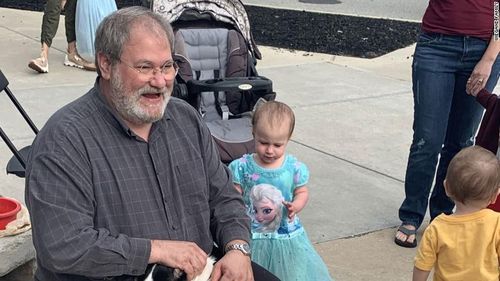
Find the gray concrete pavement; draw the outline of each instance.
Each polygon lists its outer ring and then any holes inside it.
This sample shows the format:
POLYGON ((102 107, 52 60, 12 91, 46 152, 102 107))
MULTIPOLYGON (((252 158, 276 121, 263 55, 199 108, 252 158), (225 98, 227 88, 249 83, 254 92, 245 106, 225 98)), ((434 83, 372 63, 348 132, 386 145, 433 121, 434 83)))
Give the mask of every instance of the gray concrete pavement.
POLYGON ((269 7, 275 7, 298 10, 315 11, 315 12, 370 17, 395 19, 399 19, 409 21, 420 21, 429 1, 413 0, 379 0, 375 1, 371 0, 288 0, 242 0, 243 3, 253 5, 269 7))
MULTIPOLYGON (((307 207, 300 215, 311 239, 338 281, 371 280, 407 280, 411 277, 412 259, 416 251, 395 246, 393 242, 394 227, 398 225, 397 210, 403 198, 403 183, 406 160, 411 135, 412 103, 410 75, 411 56, 414 46, 371 60, 299 52, 261 46, 264 59, 258 65, 259 72, 272 80, 279 99, 291 105, 296 112, 297 126, 288 150, 309 165, 311 172, 310 190, 311 198, 307 207)), ((28 61, 38 55, 41 13, 0 8, 0 51, 0 68, 10 81, 10 88, 39 127, 43 126, 48 117, 59 108, 83 94, 93 85, 96 73, 62 66, 66 46, 62 22, 49 56, 50 74, 39 75, 27 68, 28 61)), ((3 93, 0 96, 0 125, 19 148, 32 142, 34 135, 3 93)), ((12 197, 24 201, 24 183, 22 179, 4 173, 4 168, 12 153, 0 142, 0 195, 12 197)))

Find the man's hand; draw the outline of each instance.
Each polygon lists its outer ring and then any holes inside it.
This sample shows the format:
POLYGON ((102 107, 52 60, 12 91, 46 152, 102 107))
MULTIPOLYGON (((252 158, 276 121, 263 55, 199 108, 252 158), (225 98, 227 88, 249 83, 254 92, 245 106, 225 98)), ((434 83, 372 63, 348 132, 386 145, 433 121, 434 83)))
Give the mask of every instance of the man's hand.
POLYGON ((207 254, 193 242, 162 240, 151 240, 151 251, 149 263, 155 263, 170 267, 179 269, 185 272, 187 276, 187 280, 191 280, 195 277, 202 273, 207 261, 207 254))
POLYGON ((231 250, 226 253, 215 265, 212 274, 211 281, 254 281, 250 258, 241 252, 237 250, 231 250))

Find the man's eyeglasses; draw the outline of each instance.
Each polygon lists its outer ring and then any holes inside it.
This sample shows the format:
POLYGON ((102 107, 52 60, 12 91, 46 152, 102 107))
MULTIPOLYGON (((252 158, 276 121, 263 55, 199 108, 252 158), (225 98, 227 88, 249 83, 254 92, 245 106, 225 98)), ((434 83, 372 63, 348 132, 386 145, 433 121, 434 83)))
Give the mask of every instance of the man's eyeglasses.
POLYGON ((168 77, 175 77, 177 74, 178 69, 178 65, 173 61, 169 61, 165 62, 162 66, 158 67, 154 66, 153 65, 148 63, 144 63, 134 66, 127 63, 120 59, 119 61, 127 66, 132 69, 143 75, 147 76, 150 78, 154 77, 158 72, 162 74, 163 76, 168 77))

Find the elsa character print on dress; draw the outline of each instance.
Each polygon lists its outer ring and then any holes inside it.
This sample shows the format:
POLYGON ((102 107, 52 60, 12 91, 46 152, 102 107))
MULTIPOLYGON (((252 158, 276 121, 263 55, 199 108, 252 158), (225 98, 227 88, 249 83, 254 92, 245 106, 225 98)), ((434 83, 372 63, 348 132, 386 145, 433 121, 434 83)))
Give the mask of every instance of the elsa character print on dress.
POLYGON ((255 141, 255 153, 245 155, 228 165, 233 175, 233 182, 237 190, 241 192, 248 211, 252 219, 252 260, 270 271, 282 280, 304 280, 327 281, 332 280, 325 264, 312 245, 303 227, 297 214, 305 207, 309 197, 307 185, 309 178, 309 171, 306 165, 293 156, 286 153, 286 147, 292 135, 295 123, 294 114, 290 107, 283 103, 275 101, 269 101, 256 108, 252 119, 253 133, 255 141))
POLYGON ((281 191, 277 188, 268 184, 258 184, 251 189, 250 194, 250 200, 252 208, 251 210, 250 216, 252 220, 252 232, 269 233, 277 231, 280 225, 282 217, 283 209, 284 208, 282 204, 283 198, 281 191))

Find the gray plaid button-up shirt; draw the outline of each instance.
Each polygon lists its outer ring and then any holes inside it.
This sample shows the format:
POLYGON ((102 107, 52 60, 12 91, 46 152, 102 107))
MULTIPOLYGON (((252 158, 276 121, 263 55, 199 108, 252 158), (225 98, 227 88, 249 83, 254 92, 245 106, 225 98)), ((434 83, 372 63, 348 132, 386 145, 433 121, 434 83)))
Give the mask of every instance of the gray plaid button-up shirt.
POLYGON ((241 197, 234 188, 229 171, 219 160, 218 152, 207 128, 195 110, 185 102, 172 98, 168 105, 163 119, 154 123, 147 142, 137 136, 120 121, 104 100, 97 84, 85 95, 56 112, 48 121, 34 141, 26 176, 26 201, 32 218, 33 228, 33 240, 37 253, 38 268, 35 280, 95 280, 104 279, 129 280, 145 272, 150 254, 150 239, 160 239, 194 241, 207 253, 211 252, 214 241, 222 246, 234 239, 249 240, 249 223, 241 197))

